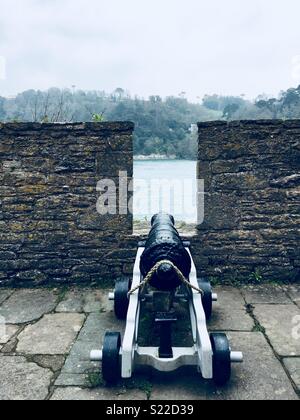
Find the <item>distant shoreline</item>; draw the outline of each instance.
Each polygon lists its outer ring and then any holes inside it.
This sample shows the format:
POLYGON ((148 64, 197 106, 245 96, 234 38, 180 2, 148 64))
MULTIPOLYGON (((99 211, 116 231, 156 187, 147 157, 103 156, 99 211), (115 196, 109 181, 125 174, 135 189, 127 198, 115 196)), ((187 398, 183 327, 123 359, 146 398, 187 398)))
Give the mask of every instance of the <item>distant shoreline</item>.
MULTIPOLYGON (((187 236, 191 236, 194 235, 197 229, 197 223, 192 223, 180 221, 176 221, 176 227, 181 235, 187 236)), ((134 219, 133 224, 133 228, 134 234, 144 235, 148 235, 151 228, 151 224, 150 221, 134 219)))
POLYGON ((154 154, 152 155, 135 155, 134 158, 135 161, 155 161, 172 160, 176 161, 177 160, 196 161, 196 159, 189 159, 179 158, 175 156, 160 155, 156 155, 154 154))

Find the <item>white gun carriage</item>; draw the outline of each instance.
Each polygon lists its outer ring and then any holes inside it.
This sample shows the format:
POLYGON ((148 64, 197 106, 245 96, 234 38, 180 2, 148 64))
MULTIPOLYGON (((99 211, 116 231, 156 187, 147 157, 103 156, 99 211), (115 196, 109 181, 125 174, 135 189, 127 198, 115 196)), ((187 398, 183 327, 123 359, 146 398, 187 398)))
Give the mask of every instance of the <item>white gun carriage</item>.
POLYGON ((208 280, 198 278, 197 273, 188 242, 183 242, 175 227, 175 222, 172 216, 165 214, 158 214, 153 217, 151 222, 152 228, 146 242, 139 244, 132 278, 124 278, 117 281, 114 292, 109 294, 109 299, 114 301, 114 308, 117 319, 126 320, 126 326, 123 341, 119 332, 107 332, 105 336, 102 349, 91 351, 91 361, 102 361, 102 374, 105 381, 110 384, 116 382, 121 378, 127 379, 132 377, 136 368, 140 366, 147 366, 162 372, 172 372, 183 366, 195 366, 204 379, 212 379, 219 386, 225 385, 230 379, 232 363, 243 363, 243 353, 231 351, 227 336, 222 333, 208 333, 207 323, 211 317, 213 304, 217 299, 208 280), (184 301, 189 313, 191 334, 193 342, 192 346, 175 347, 172 343, 172 332, 173 324, 177 322, 176 305, 182 305, 184 301), (146 303, 154 318, 155 322, 159 327, 159 346, 153 346, 143 347, 139 345, 139 331, 141 311, 141 306, 146 303))

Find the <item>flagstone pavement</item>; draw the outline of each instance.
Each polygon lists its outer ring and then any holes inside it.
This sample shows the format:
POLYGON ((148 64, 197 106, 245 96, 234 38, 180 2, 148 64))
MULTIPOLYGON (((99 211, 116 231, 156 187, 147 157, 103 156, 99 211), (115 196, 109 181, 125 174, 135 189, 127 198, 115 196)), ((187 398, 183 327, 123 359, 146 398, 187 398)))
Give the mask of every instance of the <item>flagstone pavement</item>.
POLYGON ((179 373, 163 375, 152 371, 138 372, 130 381, 122 381, 114 388, 107 388, 102 380, 100 364, 89 362, 90 349, 100 348, 105 332, 109 330, 124 332, 125 323, 116 320, 111 302, 107 298, 109 290, 86 288, 52 289, 0 289, 0 400, 180 400, 298 400, 300 395, 300 285, 281 286, 277 285, 260 285, 237 288, 219 285, 216 289, 220 301, 214 305, 214 313, 209 325, 210 331, 224 331, 228 334, 233 350, 244 351, 244 363, 233 367, 232 379, 226 387, 218 388, 210 381, 206 381, 193 369, 184 369, 179 373))

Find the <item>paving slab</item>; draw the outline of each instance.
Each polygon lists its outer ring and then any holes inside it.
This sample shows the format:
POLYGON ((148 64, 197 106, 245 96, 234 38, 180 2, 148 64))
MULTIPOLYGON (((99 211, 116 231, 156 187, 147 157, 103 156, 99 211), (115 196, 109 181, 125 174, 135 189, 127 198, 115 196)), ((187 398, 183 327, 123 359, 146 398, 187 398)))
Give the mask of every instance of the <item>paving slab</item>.
POLYGON ((262 327, 264 328, 272 346, 278 355, 282 357, 289 356, 300 356, 300 327, 296 327, 300 325, 300 310, 297 306, 292 304, 293 305, 256 305, 254 309, 254 314, 262 327))
POLYGON ((111 305, 108 299, 108 292, 104 290, 92 290, 94 289, 87 291, 84 297, 84 304, 83 309, 85 313, 90 313, 110 310, 111 305))
MULTIPOLYGON (((99 372, 100 376, 100 363, 92 362, 90 360, 90 353, 96 346, 91 346, 91 342, 77 341, 71 351, 67 358, 62 370, 61 374, 74 374, 78 375, 82 374, 86 374, 90 372, 99 372)), ((97 343, 96 348, 101 348, 102 344, 97 343)))
POLYGON ((262 333, 234 332, 230 332, 228 335, 233 350, 243 351, 244 355, 244 363, 239 365, 233 365, 232 372, 232 377, 230 383, 222 388, 217 388, 212 381, 204 381, 200 376, 195 373, 191 374, 174 374, 162 381, 161 377, 157 378, 153 377, 153 388, 150 400, 244 400, 297 400, 298 398, 281 364, 276 358, 262 333))
POLYGON ((87 374, 79 374, 65 373, 61 373, 57 379, 55 383, 56 386, 69 387, 79 387, 88 388, 88 379, 87 374))
POLYGON ((67 291, 64 298, 63 299, 56 308, 56 312, 80 313, 83 312, 83 294, 82 290, 78 289, 72 289, 67 291))
POLYGON ((65 361, 65 356, 57 355, 38 355, 33 357, 33 362, 44 368, 50 369, 55 372, 56 372, 60 371, 65 361))
POLYGON ((253 330, 254 326, 254 321, 246 311, 247 310, 240 310, 232 309, 229 307, 223 307, 219 306, 214 309, 214 311, 211 319, 208 323, 208 327, 210 331, 242 331, 249 332, 253 330))
POLYGON ((232 309, 243 310, 245 307, 245 302, 242 293, 240 289, 229 286, 218 286, 213 288, 213 292, 218 294, 218 302, 214 305, 220 304, 223 306, 227 307, 231 307, 232 309))
POLYGON ((59 377, 56 382, 56 385, 70 386, 71 385, 78 386, 78 381, 82 383, 81 375, 86 375, 90 372, 98 372, 100 377, 100 363, 92 363, 90 360, 90 351, 94 349, 99 349, 102 347, 104 335, 108 331, 114 331, 123 333, 125 328, 126 323, 116 320, 111 304, 110 302, 110 310, 107 312, 89 314, 87 319, 75 343, 72 348, 59 377))
POLYGON ((0 400, 42 400, 46 398, 48 394, 48 388, 50 385, 51 378, 53 374, 50 370, 42 368, 33 363, 27 362, 25 358, 16 356, 14 357, 0 355, 0 400))
POLYGON ((290 375, 292 379, 298 390, 299 392, 300 390, 300 358, 287 358, 285 359, 284 360, 284 364, 290 375))
POLYGON ((223 389, 219 389, 215 388, 214 393, 210 395, 210 399, 241 400, 297 400, 298 398, 285 372, 283 367, 274 354, 262 333, 227 333, 233 350, 242 351, 244 355, 244 363, 233 365, 233 372, 231 381, 229 385, 223 389))
POLYGON ((296 285, 292 285, 286 286, 284 287, 287 294, 291 299, 294 302, 300 307, 300 284, 294 284, 296 285))
POLYGON ((265 285, 246 286, 241 289, 243 295, 245 299, 248 304, 291 304, 291 300, 290 300, 282 286, 278 285, 270 285, 267 284, 265 285))
POLYGON ((175 372, 163 374, 157 372, 153 372, 152 383, 152 390, 150 400, 156 401, 157 400, 164 400, 168 401, 172 400, 177 401, 202 400, 207 400, 211 387, 209 382, 202 379, 200 374, 196 373, 196 369, 183 368, 175 372))
POLYGON ((63 300, 59 304, 56 309, 57 312, 82 312, 89 313, 105 311, 110 309, 108 298, 108 291, 99 289, 73 288, 67 292, 63 300))
POLYGON ((54 291, 43 289, 21 289, 23 290, 18 290, 4 302, 0 308, 0 316, 4 317, 7 324, 19 324, 31 322, 37 320, 47 313, 52 312, 55 308, 57 300, 57 295, 54 291))
POLYGON ((0 328, 0 344, 7 344, 10 340, 20 329, 21 328, 15 325, 4 325, 4 328, 2 328, 0 328), (2 329, 3 329, 3 333, 2 330, 2 329))
POLYGON ((0 305, 8 298, 13 294, 14 290, 12 289, 0 289, 0 305))
POLYGON ((117 320, 113 311, 113 304, 107 300, 108 290, 73 288, 67 291, 55 310, 59 294, 56 290, 18 290, 7 295, 0 307, 0 313, 8 324, 5 339, 0 340, 0 399, 46 399, 53 372, 60 373, 55 383, 56 388, 52 400, 144 400, 152 387, 151 400, 176 400, 180 401, 197 400, 289 400, 298 399, 290 379, 299 387, 300 333, 300 310, 295 303, 299 303, 299 285, 278 288, 273 285, 240 288, 218 287, 214 290, 219 294, 219 302, 214 305, 214 314, 209 326, 210 330, 227 331, 233 350, 244 351, 245 362, 240 365, 233 365, 232 381, 225 388, 216 388, 212 382, 203 380, 195 369, 183 369, 167 376, 152 372, 150 384, 148 372, 141 377, 148 386, 138 386, 134 379, 131 385, 121 381, 118 388, 104 388, 100 363, 91 363, 89 359, 90 351, 96 348, 101 348, 106 331, 118 331, 124 333, 125 323, 117 320), (245 300, 254 307, 254 315, 264 328, 273 348, 283 359, 284 367, 278 360, 263 334, 258 332, 253 332, 254 322, 251 316, 247 313, 245 300), (32 322, 36 321, 34 325, 21 326, 17 324, 32 322), (17 352, 21 354, 12 356, 6 352, 17 352), (24 328, 16 340, 16 334, 24 328), (28 354, 30 362, 23 357, 28 354))
POLYGON ((239 289, 237 289, 230 287, 218 287, 213 290, 218 294, 218 302, 213 304, 213 314, 211 319, 208 324, 209 329, 212 331, 252 331, 254 325, 254 321, 247 312, 245 302, 239 289))
POLYGON ((27 326, 19 336, 17 351, 24 354, 43 355, 62 355, 69 352, 85 320, 85 316, 82 314, 51 314, 45 316, 35 324, 27 326))
POLYGON ((1 352, 5 354, 12 355, 10 354, 15 354, 15 350, 18 343, 17 338, 18 337, 14 337, 6 344, 2 346, 1 352))
POLYGON ((73 387, 68 387, 66 388, 58 388, 55 390, 51 400, 75 400, 82 401, 98 400, 111 401, 126 400, 130 401, 139 400, 139 401, 148 399, 147 398, 144 392, 137 390, 127 390, 122 393, 118 393, 112 389, 103 389, 91 390, 73 387))

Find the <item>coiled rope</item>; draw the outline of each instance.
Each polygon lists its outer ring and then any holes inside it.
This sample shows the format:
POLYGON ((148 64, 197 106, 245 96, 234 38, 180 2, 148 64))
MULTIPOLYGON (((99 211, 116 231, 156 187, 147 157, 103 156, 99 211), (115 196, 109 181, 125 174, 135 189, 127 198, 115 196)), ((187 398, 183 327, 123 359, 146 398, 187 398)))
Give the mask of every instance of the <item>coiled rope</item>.
POLYGON ((176 265, 171 262, 171 261, 167 260, 163 260, 155 264, 155 265, 149 272, 143 281, 137 286, 128 292, 128 298, 138 290, 145 287, 151 280, 152 278, 160 267, 161 266, 165 264, 169 264, 174 270, 176 273, 178 277, 182 282, 184 284, 191 289, 192 289, 204 296, 204 292, 203 290, 192 285, 186 278, 176 265))

